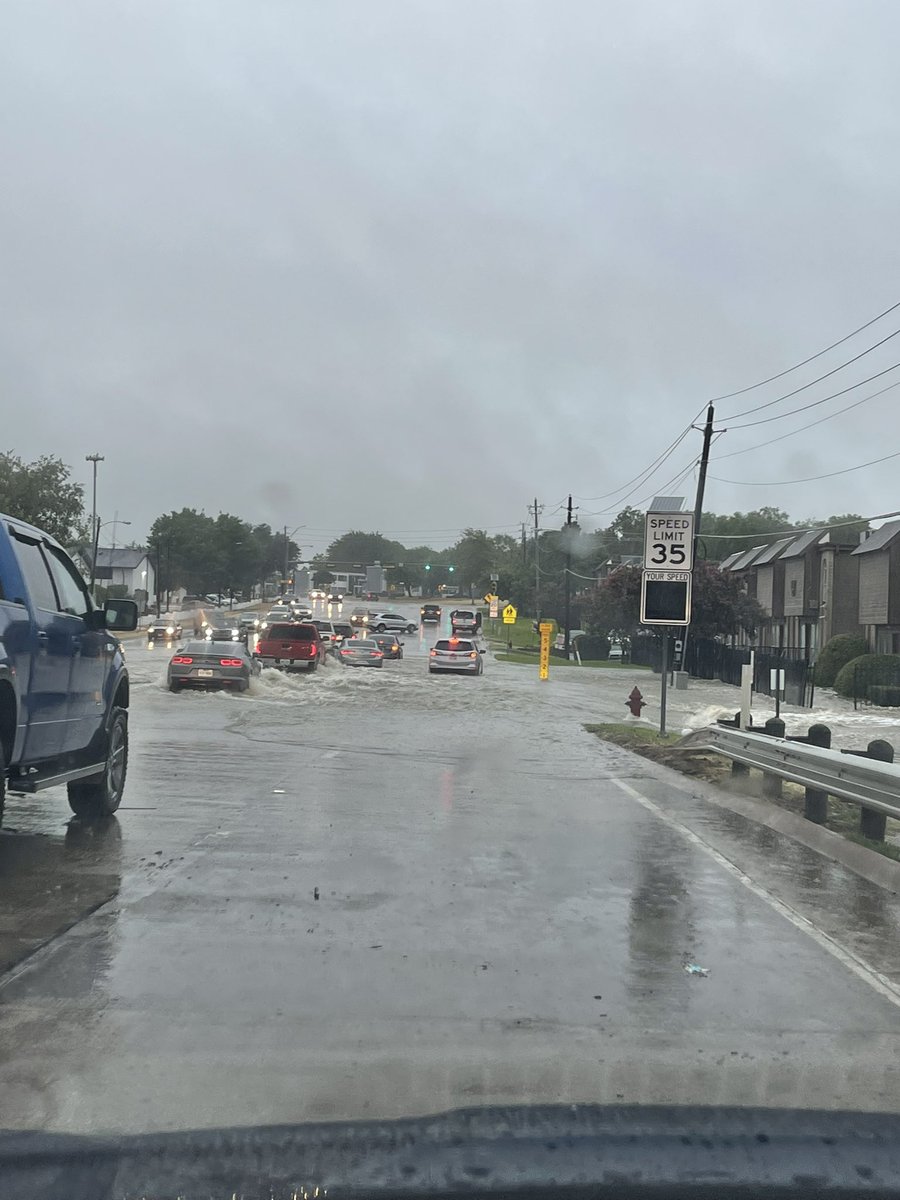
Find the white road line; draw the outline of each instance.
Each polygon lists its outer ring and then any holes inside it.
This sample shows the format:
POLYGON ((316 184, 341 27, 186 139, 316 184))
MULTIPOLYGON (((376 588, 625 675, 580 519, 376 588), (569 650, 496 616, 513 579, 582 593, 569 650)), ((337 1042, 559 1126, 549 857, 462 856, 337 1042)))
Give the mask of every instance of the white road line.
POLYGON ((616 778, 612 781, 627 795, 679 833, 688 841, 699 848, 748 890, 766 903, 798 930, 805 934, 881 996, 900 1008, 900 989, 894 982, 871 967, 814 925, 811 921, 756 883, 729 859, 676 818, 624 780, 616 778))

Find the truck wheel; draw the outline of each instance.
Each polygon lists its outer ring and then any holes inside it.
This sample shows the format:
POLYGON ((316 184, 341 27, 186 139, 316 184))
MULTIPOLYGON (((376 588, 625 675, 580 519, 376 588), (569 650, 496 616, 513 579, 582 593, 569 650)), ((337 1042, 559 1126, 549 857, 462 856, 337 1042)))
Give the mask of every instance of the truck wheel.
POLYGON ((82 819, 95 820, 110 816, 117 810, 121 801, 127 771, 128 745, 127 718, 123 709, 116 709, 113 715, 106 741, 106 764, 102 774, 85 780, 70 782, 67 787, 69 804, 73 812, 82 819))
POLYGON ((313 672, 317 670, 319 664, 317 659, 310 662, 307 668, 309 672, 313 672))

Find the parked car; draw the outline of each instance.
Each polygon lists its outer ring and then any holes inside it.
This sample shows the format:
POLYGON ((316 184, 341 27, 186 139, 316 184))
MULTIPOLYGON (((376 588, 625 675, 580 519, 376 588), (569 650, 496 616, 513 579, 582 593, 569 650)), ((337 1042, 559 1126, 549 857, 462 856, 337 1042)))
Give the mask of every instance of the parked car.
POLYGON ((287 670, 315 671, 324 658, 325 648, 316 625, 310 622, 275 622, 265 630, 258 640, 255 655, 259 664, 287 670))
POLYGON ((474 635, 481 627, 481 613, 472 609, 454 609, 450 615, 451 633, 456 634, 467 634, 474 635))
POLYGON ((442 608, 439 604, 427 603, 420 608, 420 619, 422 623, 440 623, 442 615, 442 608))
POLYGON ((167 675, 170 692, 177 692, 185 687, 206 689, 227 688, 244 691, 249 687, 251 679, 260 672, 260 665, 249 653, 244 645, 227 641, 193 640, 177 650, 170 660, 167 675))
POLYGON ((341 662, 346 666, 382 668, 384 660, 384 653, 373 639, 356 637, 343 643, 338 650, 338 656, 341 662))
POLYGON ((483 673, 483 658, 474 641, 455 637, 447 639, 439 639, 430 651, 428 673, 446 672, 444 671, 479 675, 483 673))
POLYGON ((157 618, 151 622, 147 629, 148 641, 173 641, 181 638, 183 633, 182 626, 171 616, 157 618))
POLYGON ((118 808, 124 789, 128 755, 129 680, 121 648, 113 632, 135 630, 138 622, 138 605, 128 599, 110 599, 98 609, 76 567, 59 543, 45 532, 14 517, 0 516, 0 704, 0 815, 5 791, 26 794, 66 782, 70 808, 81 818, 94 819, 108 816, 118 808))
POLYGON ((389 612, 375 612, 367 614, 366 626, 369 631, 381 633, 388 631, 400 631, 412 634, 417 631, 417 624, 410 621, 407 616, 389 612))
POLYGON ((383 652, 386 659, 396 659, 398 660, 403 658, 403 645, 399 640, 395 634, 386 634, 373 634, 371 640, 373 640, 383 652))

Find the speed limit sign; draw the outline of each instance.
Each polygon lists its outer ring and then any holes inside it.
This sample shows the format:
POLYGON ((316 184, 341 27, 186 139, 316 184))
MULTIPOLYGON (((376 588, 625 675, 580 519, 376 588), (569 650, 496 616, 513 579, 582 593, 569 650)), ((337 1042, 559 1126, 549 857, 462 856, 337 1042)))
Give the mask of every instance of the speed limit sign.
POLYGON ((692 568, 693 550, 693 513, 648 512, 646 516, 644 554, 644 570, 689 572, 692 568))

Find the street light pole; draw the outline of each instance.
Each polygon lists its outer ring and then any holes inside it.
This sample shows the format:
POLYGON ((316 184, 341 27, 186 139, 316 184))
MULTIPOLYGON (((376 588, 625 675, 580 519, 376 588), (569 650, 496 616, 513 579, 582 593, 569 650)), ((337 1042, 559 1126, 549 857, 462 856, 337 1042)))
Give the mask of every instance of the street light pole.
POLYGON ((85 461, 91 462, 93 467, 92 512, 92 546, 90 588, 93 592, 96 575, 96 561, 98 548, 99 532, 97 513, 97 466, 100 461, 105 461, 105 456, 95 453, 85 456, 85 461))

